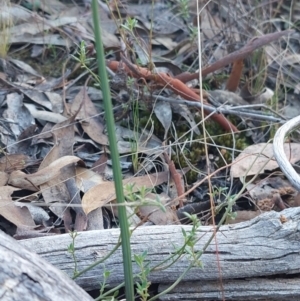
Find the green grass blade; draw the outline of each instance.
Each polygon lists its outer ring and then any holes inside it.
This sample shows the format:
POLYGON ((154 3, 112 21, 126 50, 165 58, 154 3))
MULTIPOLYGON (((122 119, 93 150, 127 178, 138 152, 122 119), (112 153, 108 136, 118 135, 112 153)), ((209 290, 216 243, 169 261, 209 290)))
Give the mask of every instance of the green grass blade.
POLYGON ((128 301, 134 301, 134 291, 132 271, 130 240, 130 235, 126 211, 124 200, 124 196, 119 156, 115 132, 115 125, 113 115, 112 105, 110 92, 106 70, 105 57, 100 28, 100 19, 98 11, 98 5, 97 0, 92 0, 92 6, 94 29, 97 56, 98 72, 100 79, 104 102, 105 114, 112 162, 113 164, 113 171, 117 202, 122 206, 118 206, 118 210, 121 232, 121 236, 123 256, 123 263, 125 279, 126 299, 128 301))

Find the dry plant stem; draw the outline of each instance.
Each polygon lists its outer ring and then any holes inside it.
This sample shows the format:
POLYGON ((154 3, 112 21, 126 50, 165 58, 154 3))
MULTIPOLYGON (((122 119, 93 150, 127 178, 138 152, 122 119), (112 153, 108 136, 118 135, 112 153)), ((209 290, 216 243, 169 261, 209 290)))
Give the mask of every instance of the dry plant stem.
MULTIPOLYGON (((182 185, 181 178, 180 174, 178 172, 175 167, 174 162, 171 160, 166 152, 163 153, 163 154, 167 164, 168 164, 170 172, 175 184, 178 196, 180 196, 184 194, 184 189, 182 185)), ((180 208, 183 207, 183 202, 182 198, 180 198, 179 203, 180 208)))
POLYGON ((242 75, 243 65, 244 67, 243 59, 239 59, 233 63, 232 69, 228 80, 226 84, 226 90, 233 92, 235 92, 237 89, 239 85, 240 79, 242 75))
POLYGON ((275 205, 281 210, 287 209, 286 208, 286 207, 279 193, 275 193, 273 196, 272 200, 274 204, 275 205))
MULTIPOLYGON (((152 80, 157 83, 163 86, 172 90, 179 95, 189 100, 198 102, 202 102, 207 104, 207 102, 201 100, 199 95, 194 92, 182 82, 179 80, 171 77, 165 73, 159 73, 155 74, 145 68, 139 67, 131 63, 126 59, 124 65, 122 62, 112 61, 108 61, 107 65, 111 69, 116 72, 120 67, 126 71, 130 76, 137 78, 143 78, 146 80, 152 80)), ((238 132, 240 131, 221 114, 214 113, 211 117, 215 122, 219 123, 221 127, 225 130, 229 132, 238 132)), ((204 111, 207 116, 210 113, 206 110, 204 111)), ((202 95, 207 95, 204 90, 202 95)))
MULTIPOLYGON (((225 301, 223 283, 220 263, 218 242, 216 238, 216 234, 217 230, 215 220, 215 202, 214 202, 211 178, 208 178, 208 186, 209 196, 211 207, 211 215, 213 227, 213 238, 215 242, 216 263, 217 263, 219 277, 220 281, 219 282, 222 300, 225 301)), ((207 174, 210 175, 211 171, 208 153, 208 147, 206 142, 208 133, 207 133, 205 124, 203 121, 202 125, 204 141, 205 154, 206 160, 207 170, 207 174)), ((198 59, 200 71, 199 76, 199 86, 200 92, 199 94, 201 99, 203 99, 202 72, 202 56, 199 54, 198 59)), ((201 55, 202 49, 200 29, 200 20, 201 19, 197 18, 198 38, 198 51, 201 55)), ((201 16, 200 15, 200 10, 199 3, 197 0, 197 15, 201 16)), ((234 204, 228 201, 228 206, 225 212, 229 212, 229 208, 234 204)), ((204 119, 205 112, 203 106, 201 109, 201 115, 204 119)), ((221 221, 225 220, 223 215, 221 221)), ((220 221, 220 225, 223 223, 220 221)), ((232 132, 232 136, 234 136, 232 132)), ((206 2, 209 3, 210 1, 206 2)))
POLYGON ((234 107, 227 105, 222 105, 216 108, 209 105, 206 105, 199 102, 194 102, 183 99, 180 100, 153 94, 152 95, 145 93, 146 96, 152 96, 156 99, 173 103, 184 104, 190 106, 194 106, 198 108, 204 107, 208 112, 214 112, 214 111, 223 113, 228 114, 242 116, 251 118, 255 120, 259 120, 268 121, 276 123, 283 123, 287 121, 276 112, 265 106, 261 104, 257 105, 252 105, 234 106, 234 107), (259 111, 249 110, 245 110, 249 108, 264 108, 271 111, 280 117, 277 117, 270 115, 263 114, 259 111))
MULTIPOLYGON (((198 182, 195 183, 190 189, 183 193, 183 195, 179 196, 171 201, 171 202, 175 202, 174 203, 178 201, 182 198, 188 195, 192 192, 203 183, 207 180, 208 180, 216 174, 222 170, 228 168, 234 164, 238 163, 240 160, 244 160, 242 158, 241 159, 221 167, 208 175, 203 179, 198 182)), ((256 177, 257 176, 253 176, 251 180, 248 181, 248 183, 252 183, 256 177)), ((238 193, 236 197, 236 199, 242 195, 242 193, 238 193)), ((261 168, 259 172, 262 170, 267 163, 265 163, 261 168)), ((240 190, 243 190, 247 186, 245 185, 247 184, 243 183, 245 187, 240 190)), ((248 170, 244 173, 247 174, 248 170)), ((300 186, 300 182, 299 180, 299 184, 300 186)), ((255 160, 254 163, 252 164, 255 164, 255 160)), ((251 156, 250 153, 249 156, 251 156)), ((300 180, 300 177, 299 178, 300 180)))
MULTIPOLYGON (((244 59, 248 56, 255 50, 261 47, 278 39, 283 36, 290 34, 294 32, 294 30, 287 30, 279 32, 264 35, 260 37, 255 37, 252 39, 243 47, 241 49, 229 54, 213 64, 205 68, 203 68, 201 72, 202 76, 205 76, 230 64, 238 60, 244 59)), ((191 74, 187 73, 182 73, 174 78, 180 79, 183 83, 199 78, 199 73, 195 73, 191 74)))
POLYGON ((285 154, 284 147, 285 137, 291 132, 300 126, 300 116, 297 116, 287 122, 277 130, 273 142, 273 149, 274 155, 280 168, 285 175, 294 187, 298 190, 300 190, 300 177, 299 175, 292 166, 285 154))

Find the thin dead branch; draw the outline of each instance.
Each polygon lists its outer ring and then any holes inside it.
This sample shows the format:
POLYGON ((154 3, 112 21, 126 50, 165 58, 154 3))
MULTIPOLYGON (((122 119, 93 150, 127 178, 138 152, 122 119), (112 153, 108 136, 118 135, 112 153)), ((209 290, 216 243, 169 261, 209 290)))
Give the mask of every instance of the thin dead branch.
MULTIPOLYGON (((278 32, 264 35, 260 37, 255 37, 250 40, 245 46, 238 50, 225 56, 221 59, 213 64, 202 69, 201 72, 202 76, 205 76, 230 64, 235 62, 235 61, 243 59, 247 57, 255 50, 272 42, 277 40, 282 37, 286 35, 292 34, 295 30, 286 30, 284 31, 278 32)), ((195 73, 183 73, 175 77, 185 83, 194 79, 199 79, 199 72, 195 73)))

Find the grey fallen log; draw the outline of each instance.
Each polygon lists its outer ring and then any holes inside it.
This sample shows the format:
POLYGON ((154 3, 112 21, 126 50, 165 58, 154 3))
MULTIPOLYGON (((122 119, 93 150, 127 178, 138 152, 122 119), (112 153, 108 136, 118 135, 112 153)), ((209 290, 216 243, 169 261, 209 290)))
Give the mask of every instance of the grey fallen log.
POLYGON ((65 274, 54 267, 39 256, 30 252, 23 247, 16 241, 0 230, 0 300, 3 301, 53 301, 59 300, 70 301, 87 301, 94 300, 89 295, 65 274))
MULTIPOLYGON (((296 274, 293 278, 299 281, 300 263, 300 208, 291 208, 280 212, 271 212, 263 214, 249 221, 233 225, 223 226, 216 236, 217 248, 214 239, 201 258, 203 268, 194 267, 183 280, 187 282, 200 281, 199 284, 208 285, 214 282, 218 284, 221 272, 223 281, 239 279, 254 279, 258 277, 277 276, 278 281, 288 281, 282 276, 296 274)), ((147 258, 151 266, 155 266, 175 251, 173 245, 181 247, 184 241, 181 229, 190 230, 192 226, 174 226, 165 226, 141 227, 134 231, 131 240, 133 254, 139 254, 146 250, 148 254, 147 258)), ((119 229, 83 232, 75 240, 76 255, 80 271, 106 255, 113 249, 119 238, 119 229)), ((19 242, 24 246, 37 253, 49 262, 69 275, 73 275, 74 262, 67 250, 67 246, 72 242, 68 234, 62 235, 24 240, 19 242)), ((189 256, 183 256, 177 263, 165 270, 152 272, 149 279, 152 283, 169 284, 175 281, 189 264, 189 256)), ((105 263, 105 268, 112 272, 108 282, 111 286, 123 282, 123 272, 121 252, 119 248, 105 263)), ((99 288, 99 282, 103 282, 103 266, 99 265, 75 281, 86 290, 99 288)), ((195 250, 200 252, 213 233, 213 228, 209 226, 203 227, 198 230, 198 240, 195 250)), ((287 298, 296 295, 300 301, 300 293, 299 289, 290 291, 286 290, 281 293, 287 298)), ((134 262, 133 267, 135 273, 139 272, 138 268, 134 262)), ((244 289, 244 284, 237 281, 240 285, 240 289, 244 289)), ((232 293, 225 288, 225 295, 232 293)), ((261 278, 262 283, 266 278, 261 278)), ((262 291, 261 295, 266 296, 262 291)))
MULTIPOLYGON (((172 290, 172 292, 160 297, 160 301, 166 301, 168 300, 173 301, 210 300, 223 300, 222 295, 222 290, 226 301, 231 300, 242 301, 251 301, 256 300, 273 301, 299 301, 300 292, 299 279, 298 277, 295 279, 290 279, 278 278, 274 279, 258 278, 245 279, 223 280, 222 283, 217 281, 204 281, 182 282, 172 290)), ((159 286, 159 292, 164 291, 169 285, 164 284, 159 286)))

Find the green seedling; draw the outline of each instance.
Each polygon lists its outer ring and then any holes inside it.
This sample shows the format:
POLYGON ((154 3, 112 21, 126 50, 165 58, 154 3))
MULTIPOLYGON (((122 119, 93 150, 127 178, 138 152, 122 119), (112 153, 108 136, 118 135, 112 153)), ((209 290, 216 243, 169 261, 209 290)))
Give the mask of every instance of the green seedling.
POLYGON ((69 234, 72 239, 72 241, 68 247, 67 250, 71 255, 73 259, 74 263, 74 267, 73 276, 76 276, 78 273, 78 264, 77 259, 75 253, 75 240, 78 235, 78 232, 74 231, 75 232, 70 232, 69 234))

